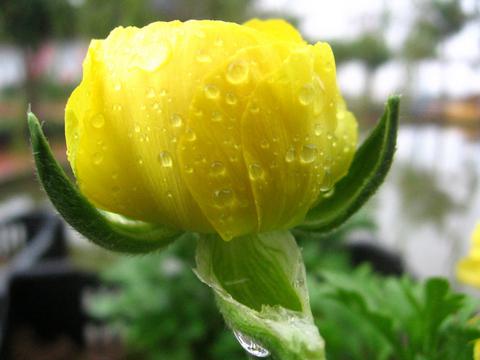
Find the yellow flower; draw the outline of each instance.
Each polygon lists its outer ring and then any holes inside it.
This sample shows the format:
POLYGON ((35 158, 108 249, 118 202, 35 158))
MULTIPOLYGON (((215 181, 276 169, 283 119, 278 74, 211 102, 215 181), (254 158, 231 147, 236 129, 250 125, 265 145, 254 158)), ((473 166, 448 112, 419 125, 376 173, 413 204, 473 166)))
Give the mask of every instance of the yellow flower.
POLYGON ((457 275, 458 279, 462 282, 476 287, 480 287, 480 223, 478 223, 473 233, 472 238, 472 246, 469 254, 463 259, 458 262, 457 267, 457 275))
POLYGON ((70 97, 66 109, 66 134, 69 159, 82 192, 98 207, 136 219, 199 232, 217 232, 226 240, 245 234, 289 228, 301 222, 310 207, 347 172, 356 147, 357 125, 354 117, 346 108, 337 88, 334 57, 327 43, 307 44, 293 27, 281 20, 252 20, 242 25, 217 21, 157 22, 140 29, 133 27, 114 29, 106 40, 92 40, 84 64, 83 80, 70 97))

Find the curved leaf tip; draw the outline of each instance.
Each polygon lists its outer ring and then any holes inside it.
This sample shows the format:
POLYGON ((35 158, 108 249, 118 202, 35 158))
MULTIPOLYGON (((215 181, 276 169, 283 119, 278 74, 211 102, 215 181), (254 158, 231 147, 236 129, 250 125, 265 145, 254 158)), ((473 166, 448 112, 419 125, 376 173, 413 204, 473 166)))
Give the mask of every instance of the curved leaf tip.
POLYGON ((35 161, 38 176, 43 187, 56 209, 73 228, 96 244, 110 250, 129 253, 144 253, 164 247, 179 236, 181 232, 161 226, 139 222, 118 222, 106 216, 92 205, 78 190, 72 183, 54 157, 50 147, 39 122, 35 115, 30 110, 27 115, 33 154, 35 161))
POLYGON ((400 96, 391 96, 388 100, 383 114, 380 120, 368 137, 357 151, 351 165, 348 174, 337 183, 333 196, 322 199, 307 214, 304 222, 298 228, 314 230, 320 232, 327 232, 333 230, 344 222, 352 215, 374 194, 386 177, 392 163, 396 145, 400 96))

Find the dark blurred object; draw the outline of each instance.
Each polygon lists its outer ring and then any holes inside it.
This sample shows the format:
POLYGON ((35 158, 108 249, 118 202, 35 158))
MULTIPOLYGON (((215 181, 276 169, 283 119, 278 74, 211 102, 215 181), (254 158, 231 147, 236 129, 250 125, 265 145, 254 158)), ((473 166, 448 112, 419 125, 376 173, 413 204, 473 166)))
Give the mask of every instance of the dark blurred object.
POLYGON ((55 215, 41 211, 35 211, 19 215, 0 222, 0 264, 3 268, 0 268, 0 300, 5 297, 6 284, 9 274, 30 268, 41 260, 59 258, 66 256, 66 247, 63 235, 63 224, 55 215))
POLYGON ((4 360, 39 360, 108 359, 112 360, 124 358, 123 348, 119 337, 105 325, 91 320, 84 311, 86 294, 97 290, 99 282, 94 274, 78 270, 68 261, 64 224, 59 218, 49 212, 39 211, 29 211, 19 215, 11 216, 0 225, 0 255, 2 267, 0 269, 1 329, 0 358, 4 360))
POLYGON ((85 287, 96 284, 96 278, 92 275, 80 272, 64 261, 60 260, 43 261, 28 269, 12 274, 9 285, 8 310, 5 322, 3 345, 0 357, 4 359, 14 360, 29 359, 78 359, 84 344, 83 329, 89 321, 82 308, 82 292, 85 287))
POLYGON ((382 275, 391 276, 400 276, 404 274, 404 267, 401 258, 397 255, 383 248, 368 242, 357 243, 347 244, 346 248, 350 258, 351 264, 355 267, 365 264, 369 264, 374 272, 382 275))
POLYGON ((2 10, 0 19, 2 27, 2 31, 7 40, 11 40, 21 46, 36 47, 44 41, 51 38, 66 37, 73 35, 75 29, 74 24, 74 10, 69 1, 65 0, 1 0, 1 6, 2 10))

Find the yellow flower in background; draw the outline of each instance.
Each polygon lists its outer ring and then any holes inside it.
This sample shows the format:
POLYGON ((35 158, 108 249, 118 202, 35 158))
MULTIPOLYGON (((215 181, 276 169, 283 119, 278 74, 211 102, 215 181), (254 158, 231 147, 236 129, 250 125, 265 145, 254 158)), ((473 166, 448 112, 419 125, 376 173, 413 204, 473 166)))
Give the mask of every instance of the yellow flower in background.
POLYGON ((136 219, 199 232, 216 232, 226 240, 245 234, 289 228, 301 222, 309 208, 347 172, 355 151, 357 139, 357 124, 338 91, 334 58, 327 43, 307 44, 293 27, 281 20, 253 20, 241 25, 219 21, 157 22, 142 28, 117 28, 104 40, 92 40, 84 64, 83 80, 70 97, 66 109, 66 134, 69 159, 82 192, 98 207, 136 219))
MULTIPOLYGON (((480 223, 478 223, 473 233, 472 238, 472 246, 468 255, 463 259, 458 262, 457 267, 457 276, 460 281, 466 284, 471 285, 476 287, 480 287, 480 223)), ((478 358, 480 359, 480 354, 478 358)))

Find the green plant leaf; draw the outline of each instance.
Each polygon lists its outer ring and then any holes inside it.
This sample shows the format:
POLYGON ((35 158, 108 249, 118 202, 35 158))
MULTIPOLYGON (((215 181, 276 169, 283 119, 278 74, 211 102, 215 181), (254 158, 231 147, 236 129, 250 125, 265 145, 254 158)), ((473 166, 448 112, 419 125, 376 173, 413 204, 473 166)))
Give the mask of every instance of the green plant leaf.
POLYGON ((300 251, 292 235, 286 231, 248 235, 225 242, 216 235, 203 235, 198 242, 196 258, 197 266, 196 273, 201 280, 213 289, 219 309, 228 325, 236 332, 240 333, 269 351, 276 358, 284 360, 324 360, 324 343, 314 323, 310 308, 306 283, 305 271, 300 251))
POLYGON ((47 194, 55 207, 64 218, 73 228, 96 244, 110 250, 129 253, 144 253, 164 247, 177 238, 181 232, 153 224, 128 220, 120 216, 99 211, 84 197, 72 183, 54 157, 47 140, 44 135, 39 122, 33 113, 28 112, 28 124, 30 132, 33 153, 39 178, 47 194))
POLYGON ((387 102, 383 116, 375 128, 357 151, 347 175, 336 184, 334 193, 331 197, 323 199, 308 212, 304 221, 298 228, 314 230, 320 232, 328 232, 339 226, 352 215, 373 195, 385 178, 391 166, 395 149, 398 124, 399 96, 391 96, 387 102))

